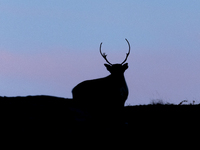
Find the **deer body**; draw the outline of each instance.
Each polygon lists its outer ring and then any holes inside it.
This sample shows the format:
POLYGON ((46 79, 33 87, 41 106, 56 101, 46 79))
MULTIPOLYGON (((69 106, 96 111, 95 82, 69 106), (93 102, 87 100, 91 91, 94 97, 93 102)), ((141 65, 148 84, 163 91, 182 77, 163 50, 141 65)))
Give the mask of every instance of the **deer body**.
POLYGON ((80 83, 76 86, 74 87, 72 91, 73 99, 79 104, 85 108, 92 108, 92 112, 98 111, 99 110, 103 110, 106 112, 110 111, 111 107, 113 112, 115 112, 124 107, 124 104, 128 96, 128 88, 125 80, 124 73, 125 71, 128 67, 128 63, 125 63, 130 53, 130 45, 127 39, 125 39, 127 42, 129 47, 129 51, 124 61, 120 64, 112 64, 108 61, 106 57, 107 56, 106 54, 101 52, 101 50, 102 42, 100 45, 100 53, 104 59, 105 59, 108 64, 104 64, 107 69, 111 74, 106 77, 92 80, 87 80, 80 83))
MULTIPOLYGON (((123 107, 126 100, 128 96, 128 89, 124 76, 124 71, 128 68, 128 64, 123 65, 123 66, 120 64, 116 64, 112 66, 112 68, 117 68, 115 69, 122 68, 120 73, 116 74, 111 72, 109 76, 102 78, 91 80, 84 81, 75 86, 72 92, 74 100, 82 101, 80 102, 84 104, 82 105, 94 105, 103 107, 107 106, 108 107, 116 106, 114 107, 123 107)), ((105 64, 105 65, 109 71, 111 66, 105 64)))

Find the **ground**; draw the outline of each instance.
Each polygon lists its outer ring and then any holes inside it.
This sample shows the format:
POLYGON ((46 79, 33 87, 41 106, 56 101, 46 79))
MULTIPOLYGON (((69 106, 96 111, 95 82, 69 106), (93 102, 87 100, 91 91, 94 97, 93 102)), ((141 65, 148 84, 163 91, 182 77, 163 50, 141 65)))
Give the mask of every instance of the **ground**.
POLYGON ((142 141, 152 141, 175 140, 179 138, 187 139, 192 137, 194 132, 198 134, 199 123, 200 105, 172 105, 174 104, 163 105, 159 104, 155 105, 150 105, 130 106, 124 107, 122 114, 122 118, 117 116, 112 116, 116 119, 109 119, 113 121, 100 119, 90 112, 79 106, 71 99, 61 98, 49 96, 29 96, 27 97, 0 97, 1 136, 6 137, 13 137, 17 138, 21 136, 25 139, 58 139, 58 137, 65 139, 65 142, 74 141, 89 141, 98 139, 98 141, 110 141, 110 139, 114 139, 119 142, 135 141, 139 142, 142 141))

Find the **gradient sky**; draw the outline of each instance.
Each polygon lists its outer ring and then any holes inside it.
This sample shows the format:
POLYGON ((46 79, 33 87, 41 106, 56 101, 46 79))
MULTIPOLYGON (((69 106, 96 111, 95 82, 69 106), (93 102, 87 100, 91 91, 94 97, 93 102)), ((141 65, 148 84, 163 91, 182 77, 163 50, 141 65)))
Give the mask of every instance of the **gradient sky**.
POLYGON ((130 93, 126 105, 146 104, 150 103, 152 99, 161 99, 165 102, 176 103, 186 99, 190 102, 194 100, 200 104, 200 14, 200 0, 109 0, 103 0, 99 1, 93 0, 34 0, 30 1, 24 0, 0 0, 0 96, 50 95, 69 98, 72 97, 71 91, 73 87, 83 80, 92 79, 107 76, 109 73, 104 66, 105 61, 99 53, 99 45, 103 41, 102 50, 108 54, 108 59, 113 63, 121 63, 124 59, 128 50, 128 46, 125 40, 126 37, 131 45, 131 53, 128 59, 129 68, 125 73, 126 79, 130 93))

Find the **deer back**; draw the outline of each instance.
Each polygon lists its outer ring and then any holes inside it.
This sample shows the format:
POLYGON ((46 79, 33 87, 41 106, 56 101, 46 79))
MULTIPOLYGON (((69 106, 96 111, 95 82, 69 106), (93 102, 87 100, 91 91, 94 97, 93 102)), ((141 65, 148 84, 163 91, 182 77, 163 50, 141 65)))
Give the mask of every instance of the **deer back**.
POLYGON ((87 80, 80 83, 72 90, 73 98, 74 100, 79 101, 84 104, 87 105, 94 105, 94 104, 99 106, 110 105, 108 106, 120 105, 124 105, 128 95, 128 89, 124 76, 119 77, 115 77, 111 75, 107 76, 108 77, 92 80, 87 80))

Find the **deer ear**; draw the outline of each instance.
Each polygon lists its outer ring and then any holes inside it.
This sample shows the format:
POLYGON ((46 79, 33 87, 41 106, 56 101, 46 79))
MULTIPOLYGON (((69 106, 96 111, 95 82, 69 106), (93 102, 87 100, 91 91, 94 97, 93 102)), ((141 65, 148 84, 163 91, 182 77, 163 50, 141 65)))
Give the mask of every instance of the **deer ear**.
POLYGON ((111 66, 108 64, 104 64, 104 65, 107 69, 109 72, 111 70, 111 66))
POLYGON ((128 63, 125 63, 123 66, 124 70, 128 69, 128 63))

